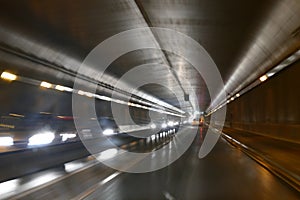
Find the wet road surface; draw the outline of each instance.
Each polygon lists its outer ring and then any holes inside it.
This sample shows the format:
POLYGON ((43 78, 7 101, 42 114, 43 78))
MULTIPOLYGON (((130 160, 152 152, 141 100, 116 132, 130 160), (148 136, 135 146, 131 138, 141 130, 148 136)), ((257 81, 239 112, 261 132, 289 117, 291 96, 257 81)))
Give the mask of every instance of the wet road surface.
MULTIPOLYGON (((12 199, 87 199, 128 200, 158 200, 162 199, 171 200, 216 199, 276 199, 300 199, 300 194, 291 187, 250 158, 239 149, 232 146, 221 137, 218 142, 209 155, 202 159, 198 159, 198 154, 206 132, 206 128, 200 128, 194 141, 190 147, 178 160, 166 167, 160 170, 152 172, 139 174, 119 172, 109 168, 100 163, 95 163, 85 169, 79 169, 72 172, 65 173, 56 180, 54 179, 52 184, 47 184, 39 189, 32 188, 32 192, 23 192, 12 199)), ((182 134, 190 134, 194 131, 196 127, 184 127, 182 134)))
POLYGON ((158 171, 142 174, 136 174, 122 173, 106 184, 98 187, 95 191, 89 194, 85 199, 146 199, 189 199, 265 199, 300 199, 300 194, 292 188, 251 159, 238 149, 233 147, 221 138, 210 154, 206 157, 202 159, 198 159, 198 153, 206 130, 200 128, 200 130, 193 144, 183 156, 171 165, 158 171))

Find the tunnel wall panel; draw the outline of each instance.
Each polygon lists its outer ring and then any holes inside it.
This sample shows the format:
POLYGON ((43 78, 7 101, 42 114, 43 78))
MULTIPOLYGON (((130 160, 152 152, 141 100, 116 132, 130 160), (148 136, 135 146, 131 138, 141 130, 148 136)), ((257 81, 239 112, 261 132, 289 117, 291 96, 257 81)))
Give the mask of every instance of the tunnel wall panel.
POLYGON ((255 88, 229 104, 227 108, 227 113, 225 126, 255 133, 276 138, 300 143, 300 64, 299 60, 298 62, 289 67, 255 88))

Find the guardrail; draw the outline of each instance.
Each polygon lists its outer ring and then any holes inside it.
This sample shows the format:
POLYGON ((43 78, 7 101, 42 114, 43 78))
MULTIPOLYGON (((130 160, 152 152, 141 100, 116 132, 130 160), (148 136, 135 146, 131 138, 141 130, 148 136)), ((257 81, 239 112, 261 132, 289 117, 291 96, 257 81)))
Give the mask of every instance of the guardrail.
POLYGON ((46 169, 54 167, 63 166, 64 163, 68 162, 88 156, 90 152, 88 152, 80 141, 74 142, 59 144, 37 148, 31 148, 14 151, 2 153, 0 155, 0 182, 1 182, 16 178, 46 169))
MULTIPOLYGON (((29 148, 0 153, 0 182, 2 182, 16 178, 23 177, 23 176, 54 167, 63 167, 65 163, 82 158, 86 157, 91 154, 86 149, 82 142, 79 140, 77 141, 55 144, 48 146, 29 148)), ((166 130, 146 138, 139 138, 126 134, 119 134, 110 137, 112 142, 119 147, 129 151, 146 152, 150 151, 167 143, 177 131, 177 129, 173 128, 173 132, 167 132, 166 130)), ((95 142, 94 138, 92 144, 97 144, 97 146, 104 150, 111 148, 112 144, 108 144, 106 140, 99 138, 95 142)), ((137 134, 143 130, 135 130, 131 132, 137 134)))

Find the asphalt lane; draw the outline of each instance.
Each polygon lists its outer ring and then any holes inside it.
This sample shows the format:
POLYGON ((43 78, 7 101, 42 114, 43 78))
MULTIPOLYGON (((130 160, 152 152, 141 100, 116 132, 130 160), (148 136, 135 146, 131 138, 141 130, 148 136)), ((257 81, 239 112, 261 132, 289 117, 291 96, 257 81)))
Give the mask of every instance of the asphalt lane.
MULTIPOLYGON (((105 184, 98 187, 88 194, 84 199, 106 199, 110 200, 123 199, 153 200, 162 199, 174 200, 213 199, 282 199, 300 199, 300 194, 246 155, 240 150, 233 147, 221 138, 208 156, 202 159, 198 159, 198 153, 206 133, 206 129, 203 128, 199 130, 194 142, 188 150, 176 161, 167 167, 154 172, 140 174, 126 173, 120 173, 105 184)), ((192 127, 185 130, 187 134, 194 129, 192 127)))

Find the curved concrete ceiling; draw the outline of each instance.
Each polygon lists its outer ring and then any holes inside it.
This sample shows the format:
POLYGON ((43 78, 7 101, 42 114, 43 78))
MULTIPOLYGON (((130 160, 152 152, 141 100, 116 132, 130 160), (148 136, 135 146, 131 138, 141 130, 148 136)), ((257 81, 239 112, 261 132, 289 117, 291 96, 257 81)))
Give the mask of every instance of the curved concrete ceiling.
MULTIPOLYGON (((189 1, 173 0, 154 1, 146 0, 129 1, 131 0, 103 1, 94 0, 88 1, 81 0, 77 1, 66 0, 40 1, 35 0, 21 1, 1 1, 0 14, 0 56, 1 68, 4 69, 8 66, 21 74, 23 73, 29 76, 39 76, 43 72, 56 81, 65 81, 71 84, 77 71, 85 57, 95 46, 111 36, 120 32, 131 29, 151 26, 169 28, 179 31, 191 37, 205 47, 219 68, 225 84, 224 90, 229 94, 236 93, 300 47, 299 33, 300 19, 300 2, 296 0, 250 0, 244 1, 232 0, 228 1, 194 0, 189 1), (22 57, 26 62, 18 60, 13 56, 22 57)), ((205 84, 200 75, 196 73, 192 66, 177 56, 170 53, 154 50, 141 50, 126 54, 115 61, 110 67, 106 75, 99 80, 113 85, 124 73, 140 64, 151 63, 161 63, 167 66, 157 66, 150 76, 160 79, 165 79, 169 87, 182 92, 182 97, 179 101, 184 101, 183 97, 189 87, 193 87, 197 92, 197 98, 191 98, 189 103, 184 102, 184 111, 193 111, 193 104, 198 103, 201 110, 206 110, 219 104, 222 100, 219 95, 210 97, 205 84), (191 86, 184 83, 187 78, 190 82, 191 86)), ((147 94, 178 107, 178 100, 165 88, 154 85, 148 85, 140 89, 140 95, 147 94)), ((134 84, 129 81, 121 89, 126 91, 134 84)), ((91 70, 97 70, 96 66, 88 66, 86 76, 90 75, 91 70)), ((159 39, 149 35, 155 45, 160 45, 159 39)), ((136 36, 136 42, 142 42, 142 37, 136 36)), ((169 42, 175 42, 171 37, 169 42)))

